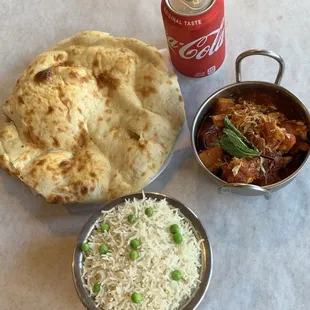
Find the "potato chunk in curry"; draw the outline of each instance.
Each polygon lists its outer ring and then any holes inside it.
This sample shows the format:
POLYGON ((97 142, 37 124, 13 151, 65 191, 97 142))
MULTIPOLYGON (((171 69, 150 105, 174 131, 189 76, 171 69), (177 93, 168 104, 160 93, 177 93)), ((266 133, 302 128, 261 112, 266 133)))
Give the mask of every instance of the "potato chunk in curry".
POLYGON ((216 101, 215 109, 215 113, 213 114, 218 115, 223 114, 225 115, 231 113, 235 104, 234 100, 229 98, 219 98, 217 102, 216 101))
POLYGON ((221 147, 220 146, 217 146, 210 148, 199 153, 199 156, 204 165, 213 173, 217 173, 217 172, 219 168, 222 164, 223 162, 223 151, 221 147))
POLYGON ((258 170, 259 163, 257 159, 245 159, 233 158, 231 162, 222 166, 222 178, 229 183, 244 183, 249 184, 253 182, 256 177, 258 177, 259 173, 259 168, 258 170))

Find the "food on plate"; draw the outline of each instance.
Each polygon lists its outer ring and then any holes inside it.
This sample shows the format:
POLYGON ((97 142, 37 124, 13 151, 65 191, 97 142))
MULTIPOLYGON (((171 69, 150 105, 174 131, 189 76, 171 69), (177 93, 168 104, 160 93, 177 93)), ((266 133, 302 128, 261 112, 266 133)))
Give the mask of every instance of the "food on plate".
POLYGON ((110 228, 111 227, 107 224, 102 224, 100 228, 102 233, 103 232, 104 232, 109 230, 110 228))
POLYGON ((182 273, 178 270, 176 270, 172 272, 171 275, 172 280, 176 281, 180 281, 182 278, 182 273))
POLYGON ((52 203, 88 202, 106 200, 137 191, 144 187, 158 172, 171 151, 177 135, 184 121, 184 105, 176 75, 168 71, 162 57, 156 48, 131 38, 115 38, 104 32, 87 31, 60 42, 53 48, 36 57, 19 79, 12 93, 4 104, 3 111, 9 120, 0 128, 0 165, 10 174, 17 177, 52 203))
POLYGON ((129 256, 132 261, 136 260, 139 256, 139 252, 136 250, 132 250, 129 254, 129 256))
POLYGON ((142 295, 140 293, 136 293, 136 292, 132 294, 131 298, 132 302, 136 304, 141 303, 141 302, 143 299, 142 295))
POLYGON ((145 214, 149 217, 151 217, 152 216, 154 212, 152 207, 147 208, 145 210, 145 214))
POLYGON ((102 211, 102 215, 96 223, 87 240, 88 250, 83 252, 82 271, 84 286, 92 297, 98 309, 134 309, 133 304, 140 304, 139 309, 156 310, 167 309, 171 310, 178 309, 185 301, 189 300, 200 282, 200 273, 202 258, 201 240, 198 240, 191 225, 178 209, 169 205, 165 199, 159 200, 148 198, 128 200, 109 211, 102 211), (127 218, 129 214, 133 214, 137 217, 135 223, 129 223, 127 218), (182 238, 182 243, 177 243, 173 240, 176 235, 182 238), (104 253, 100 251, 103 244, 107 245, 108 252, 104 253), (150 208, 154 211, 150 218, 145 211, 150 208), (101 226, 108 225, 110 229, 102 232, 101 226))
POLYGON ((214 174, 229 183, 243 183, 263 186, 273 184, 289 176, 301 165, 309 150, 308 124, 288 105, 277 97, 270 94, 257 91, 249 91, 226 98, 219 98, 210 113, 203 121, 199 130, 197 140, 197 146, 200 158, 204 165, 214 174))
POLYGON ((102 254, 107 254, 109 250, 108 246, 106 244, 102 244, 99 248, 99 253, 102 254))
POLYGON ((90 247, 88 243, 83 243, 81 246, 81 250, 85 252, 89 251, 90 247))
POLYGON ((94 284, 93 291, 95 293, 99 293, 101 288, 100 284, 99 283, 95 283, 97 284, 94 284))

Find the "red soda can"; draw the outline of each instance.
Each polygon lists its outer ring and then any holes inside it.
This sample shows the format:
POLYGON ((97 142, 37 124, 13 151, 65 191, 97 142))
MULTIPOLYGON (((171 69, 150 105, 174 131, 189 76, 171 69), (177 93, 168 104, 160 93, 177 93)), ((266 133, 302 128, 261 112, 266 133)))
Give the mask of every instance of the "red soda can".
POLYGON ((172 63, 176 70, 186 76, 198 78, 210 75, 219 69, 223 63, 225 58, 225 29, 224 6, 224 0, 162 0, 161 9, 172 63))

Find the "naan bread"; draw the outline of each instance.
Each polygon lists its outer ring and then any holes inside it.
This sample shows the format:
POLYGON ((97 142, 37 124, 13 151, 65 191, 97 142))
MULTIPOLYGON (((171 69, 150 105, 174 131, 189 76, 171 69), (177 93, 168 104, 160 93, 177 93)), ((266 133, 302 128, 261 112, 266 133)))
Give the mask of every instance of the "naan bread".
POLYGON ((38 56, 18 80, 13 92, 3 106, 4 114, 12 121, 5 123, 0 132, 0 164, 9 173, 17 177, 52 203, 89 202, 107 200, 142 189, 159 170, 174 145, 175 139, 184 121, 184 105, 176 75, 168 72, 160 53, 153 47, 134 39, 124 38, 115 38, 106 33, 91 31, 87 31, 60 42, 52 49, 38 56))

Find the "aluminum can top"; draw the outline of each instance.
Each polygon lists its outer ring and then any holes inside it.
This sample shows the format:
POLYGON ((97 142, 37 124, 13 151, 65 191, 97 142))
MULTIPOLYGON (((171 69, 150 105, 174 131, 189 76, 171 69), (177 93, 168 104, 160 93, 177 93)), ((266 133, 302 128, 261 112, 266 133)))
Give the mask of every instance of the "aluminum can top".
POLYGON ((215 1, 216 0, 165 0, 167 5, 172 11, 178 15, 185 16, 196 16, 202 14, 210 9, 213 5, 215 1))

